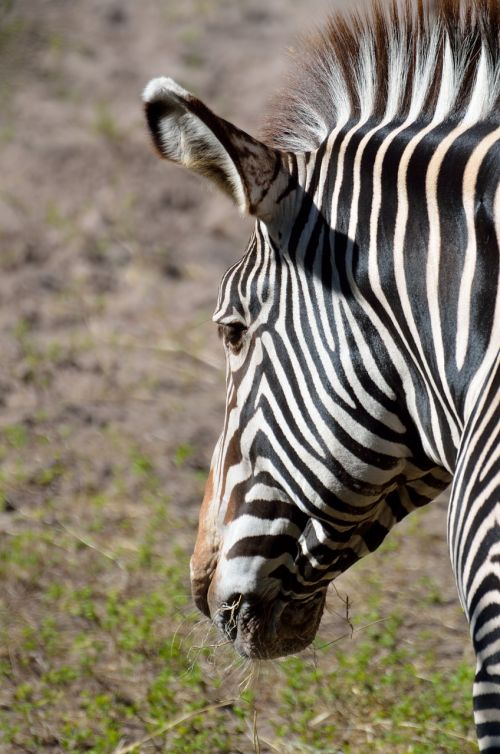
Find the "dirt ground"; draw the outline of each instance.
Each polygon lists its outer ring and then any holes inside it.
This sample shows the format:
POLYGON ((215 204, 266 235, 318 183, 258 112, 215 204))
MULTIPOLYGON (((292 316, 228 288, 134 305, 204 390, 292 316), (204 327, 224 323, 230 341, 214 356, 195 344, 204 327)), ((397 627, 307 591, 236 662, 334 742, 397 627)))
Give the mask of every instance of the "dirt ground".
MULTIPOLYGON (((269 96, 278 88, 296 35, 320 22, 329 4, 324 0, 153 0, 141 3, 130 0, 0 0, 0 430, 2 434, 0 453, 0 546, 6 552, 16 536, 32 542, 34 554, 46 533, 53 537, 34 565, 19 560, 0 569, 0 627, 4 641, 0 655, 26 684, 38 673, 14 659, 22 632, 28 627, 38 630, 40 615, 50 612, 46 586, 57 582, 85 590, 95 557, 121 563, 143 541, 151 515, 144 478, 151 471, 170 506, 175 524, 154 547, 169 561, 192 548, 203 481, 223 418, 224 392, 223 354, 210 318, 222 272, 242 254, 251 225, 224 199, 194 177, 160 161, 153 153, 144 124, 140 94, 150 77, 167 74, 204 99, 214 110, 252 133, 258 132, 269 96), (53 564, 50 553, 60 545, 67 552, 53 564), (103 495, 111 502, 96 514, 103 495)), ((404 616, 405 636, 424 653, 433 649, 437 669, 446 672, 464 658, 471 659, 467 633, 448 561, 445 531, 446 503, 439 503, 397 534, 398 551, 373 556, 365 569, 346 576, 339 587, 350 593, 352 615, 369 599, 370 577, 377 573, 382 611, 398 608, 404 616), (439 599, 421 602, 427 589, 438 593, 439 599)), ((31 723, 24 722, 17 734, 0 751, 78 751, 53 735, 37 745, 26 743, 31 723)), ((0 709, 14 717, 12 676, 0 689, 0 709)), ((342 621, 329 612, 320 635, 327 639, 343 632, 342 621)), ((63 701, 68 715, 77 708, 80 691, 75 685, 63 701)), ((260 714, 263 730, 268 730, 273 701, 260 714)), ((116 586, 122 574, 119 568, 101 578, 116 586)), ((178 588, 188 590, 187 571, 178 588)))

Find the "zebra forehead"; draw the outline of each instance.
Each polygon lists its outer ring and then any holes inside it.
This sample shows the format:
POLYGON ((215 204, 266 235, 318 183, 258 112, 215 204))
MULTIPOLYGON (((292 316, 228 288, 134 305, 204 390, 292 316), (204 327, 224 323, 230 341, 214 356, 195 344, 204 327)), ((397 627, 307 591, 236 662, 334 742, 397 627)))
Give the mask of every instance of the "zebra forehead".
POLYGON ((264 129, 264 138, 277 148, 298 152, 316 150, 335 127, 349 120, 395 120, 415 113, 422 119, 433 118, 442 106, 444 91, 446 95, 446 109, 439 113, 441 119, 461 114, 470 104, 483 118, 493 111, 500 95, 500 82, 495 73, 498 68, 499 47, 497 38, 500 15, 498 0, 424 0, 412 2, 393 0, 389 2, 375 2, 368 8, 331 15, 323 32, 302 40, 292 52, 292 67, 288 84, 275 99, 264 129))

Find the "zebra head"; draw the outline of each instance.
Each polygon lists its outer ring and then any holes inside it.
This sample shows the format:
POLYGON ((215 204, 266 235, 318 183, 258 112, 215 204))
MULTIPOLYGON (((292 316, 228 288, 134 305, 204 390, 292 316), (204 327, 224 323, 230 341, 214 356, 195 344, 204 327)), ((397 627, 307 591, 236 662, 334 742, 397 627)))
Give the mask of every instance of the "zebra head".
POLYGON ((344 299, 354 296, 345 261, 354 251, 345 231, 330 228, 331 198, 323 202, 329 139, 315 152, 288 152, 271 148, 215 115, 205 105, 168 78, 153 79, 144 92, 147 120, 159 154, 210 178, 245 212, 256 217, 255 230, 244 257, 227 271, 222 281, 214 317, 224 345, 227 363, 227 394, 224 427, 214 452, 200 516, 198 536, 190 567, 195 604, 231 639, 240 653, 249 657, 274 657, 301 650, 313 640, 322 616, 328 584, 355 561, 378 546, 392 525, 426 498, 424 478, 430 465, 409 452, 409 430, 396 386, 388 384, 387 374, 393 368, 383 340, 368 316, 363 328, 344 299), (366 331, 371 331, 372 343, 367 347, 366 331), (389 370, 382 374, 384 360, 389 370))

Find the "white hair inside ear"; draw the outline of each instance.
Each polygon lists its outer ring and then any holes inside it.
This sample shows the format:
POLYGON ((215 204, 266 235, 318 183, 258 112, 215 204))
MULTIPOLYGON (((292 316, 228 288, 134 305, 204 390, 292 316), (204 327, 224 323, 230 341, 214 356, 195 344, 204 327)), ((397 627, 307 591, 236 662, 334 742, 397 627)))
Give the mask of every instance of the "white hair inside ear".
POLYGON ((217 184, 238 206, 242 212, 252 214, 266 221, 273 216, 275 199, 288 187, 291 178, 285 167, 282 154, 260 142, 215 114, 200 101, 170 78, 158 77, 149 82, 143 92, 147 120, 155 146, 163 157, 205 176, 217 184))
POLYGON ((216 181, 231 197, 243 212, 247 210, 247 204, 243 182, 233 161, 221 142, 207 124, 190 106, 195 100, 192 95, 170 78, 158 77, 149 82, 144 91, 143 99, 150 112, 157 113, 157 118, 153 119, 154 138, 156 145, 163 156, 188 168, 202 173, 216 181), (221 181, 222 175, 226 180, 221 181))

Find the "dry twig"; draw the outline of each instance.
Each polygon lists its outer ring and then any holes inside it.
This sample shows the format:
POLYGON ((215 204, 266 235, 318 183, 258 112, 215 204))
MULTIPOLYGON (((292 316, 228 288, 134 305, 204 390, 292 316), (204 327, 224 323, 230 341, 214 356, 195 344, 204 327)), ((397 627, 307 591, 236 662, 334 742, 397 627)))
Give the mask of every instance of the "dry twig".
POLYGON ((135 742, 124 746, 120 746, 114 750, 113 754, 130 754, 145 744, 150 742, 185 722, 196 717, 209 713, 217 709, 231 705, 235 703, 234 698, 229 700, 205 707, 185 714, 163 725, 150 734, 135 742))

